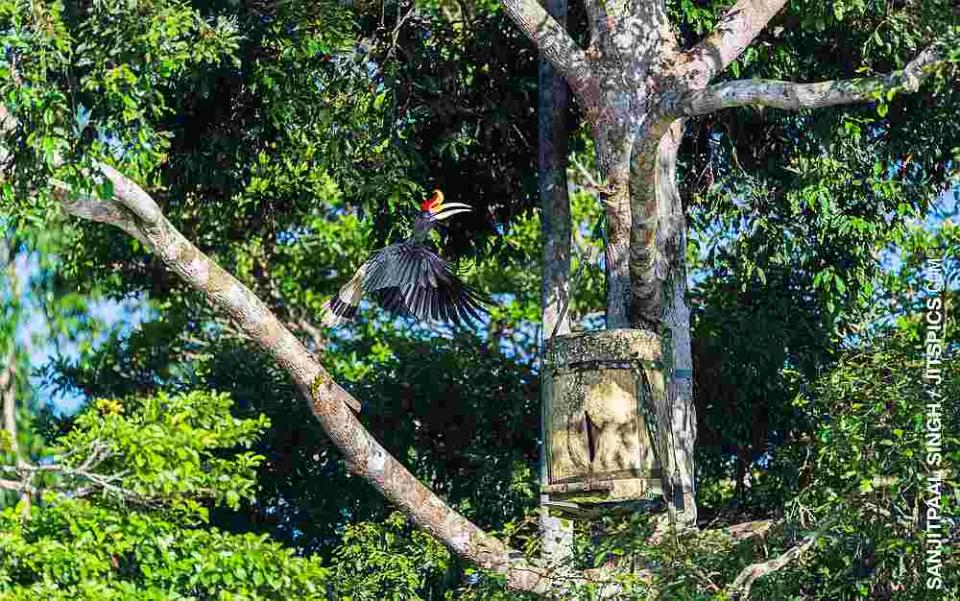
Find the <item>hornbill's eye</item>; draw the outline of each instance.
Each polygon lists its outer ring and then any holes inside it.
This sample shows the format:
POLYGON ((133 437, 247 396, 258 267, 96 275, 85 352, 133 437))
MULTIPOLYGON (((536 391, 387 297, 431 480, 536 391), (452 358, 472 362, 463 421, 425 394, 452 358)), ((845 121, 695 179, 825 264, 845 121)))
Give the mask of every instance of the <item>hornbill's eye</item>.
POLYGON ((432 191, 431 196, 424 200, 421 204, 421 210, 424 212, 430 212, 432 213, 439 209, 443 205, 444 197, 443 193, 440 190, 436 189, 432 191))

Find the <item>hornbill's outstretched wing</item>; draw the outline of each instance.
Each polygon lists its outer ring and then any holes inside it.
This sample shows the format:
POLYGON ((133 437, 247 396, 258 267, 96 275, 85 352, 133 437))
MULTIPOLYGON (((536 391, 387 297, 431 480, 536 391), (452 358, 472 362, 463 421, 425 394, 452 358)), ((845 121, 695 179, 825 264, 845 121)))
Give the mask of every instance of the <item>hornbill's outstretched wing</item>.
POLYGON ((336 325, 354 316, 364 293, 371 293, 383 308, 394 314, 411 315, 420 320, 446 321, 459 325, 479 318, 480 313, 486 313, 483 296, 460 280, 451 264, 420 243, 403 242, 388 246, 376 253, 361 266, 353 277, 324 307, 323 326, 336 325))

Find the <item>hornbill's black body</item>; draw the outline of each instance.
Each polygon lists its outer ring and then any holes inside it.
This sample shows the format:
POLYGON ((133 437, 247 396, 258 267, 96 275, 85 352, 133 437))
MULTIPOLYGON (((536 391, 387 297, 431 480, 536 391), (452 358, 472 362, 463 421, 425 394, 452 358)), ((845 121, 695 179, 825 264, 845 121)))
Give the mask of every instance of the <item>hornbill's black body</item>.
POLYGON ((435 190, 430 198, 422 203, 420 213, 415 221, 413 234, 408 240, 390 245, 375 252, 357 271, 350 281, 324 305, 325 313, 322 323, 327 326, 336 325, 355 316, 361 298, 366 293, 371 294, 385 310, 395 314, 415 317, 419 320, 447 321, 458 325, 478 318, 481 313, 485 313, 483 296, 460 280, 451 264, 436 254, 426 243, 429 232, 443 220, 455 214, 471 210, 469 206, 461 203, 444 204, 442 192, 435 190))

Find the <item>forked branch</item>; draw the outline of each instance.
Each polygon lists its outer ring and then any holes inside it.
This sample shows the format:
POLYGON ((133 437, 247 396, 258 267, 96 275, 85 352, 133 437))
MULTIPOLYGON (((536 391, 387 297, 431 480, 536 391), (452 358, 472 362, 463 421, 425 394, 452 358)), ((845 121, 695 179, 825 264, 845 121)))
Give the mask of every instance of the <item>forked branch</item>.
POLYGON ((752 564, 745 567, 728 587, 727 591, 731 598, 740 601, 746 601, 749 597, 752 586, 756 580, 784 568, 807 551, 823 536, 825 532, 834 522, 829 521, 817 531, 807 536, 800 543, 778 556, 769 560, 752 564))

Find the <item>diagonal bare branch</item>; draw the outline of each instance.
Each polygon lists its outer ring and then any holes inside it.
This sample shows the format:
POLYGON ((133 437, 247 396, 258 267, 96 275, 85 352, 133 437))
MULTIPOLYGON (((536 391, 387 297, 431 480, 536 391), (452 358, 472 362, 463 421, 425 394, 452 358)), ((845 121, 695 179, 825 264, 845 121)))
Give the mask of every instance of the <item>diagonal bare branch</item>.
MULTIPOLYGON (((53 194, 67 213, 83 219, 114 225, 139 240, 190 286, 205 296, 214 308, 230 317, 249 338, 271 356, 293 379, 298 390, 309 400, 312 411, 326 433, 342 453, 351 472, 365 479, 415 523, 467 560, 481 567, 504 575, 510 588, 544 594, 551 588, 553 576, 545 570, 526 561, 521 554, 481 529, 453 509, 414 476, 381 445, 361 424, 351 409, 359 409, 360 403, 337 383, 295 336, 253 292, 198 249, 168 221, 153 198, 135 182, 112 167, 97 165, 113 186, 113 198, 105 200, 78 196, 63 182, 53 181, 53 194)), ((0 127, 6 131, 16 126, 16 119, 0 104, 0 127)))
POLYGON ((821 538, 832 523, 828 522, 819 530, 805 537, 803 541, 780 555, 769 560, 749 565, 742 570, 726 590, 732 599, 743 601, 749 599, 751 589, 754 582, 758 579, 782 569, 808 550, 821 538))
POLYGON ((785 4, 788 0, 738 0, 721 18, 714 28, 713 32, 686 53, 688 63, 685 69, 687 82, 690 88, 699 89, 704 87, 743 52, 785 4))
POLYGON ((573 39, 565 28, 546 12, 537 0, 502 0, 502 5, 505 11, 526 36, 535 44, 543 57, 551 63, 564 78, 589 118, 599 113, 600 99, 600 84, 584 52, 573 39))
POLYGON ((872 101, 891 90, 912 93, 946 61, 945 55, 937 45, 931 45, 923 51, 903 69, 879 76, 807 83, 800 83, 771 80, 737 80, 715 84, 704 89, 687 92, 679 101, 678 109, 681 114, 690 116, 707 114, 721 109, 742 106, 760 106, 792 110, 809 109, 872 101))
POLYGON ((349 407, 358 405, 357 401, 333 380, 326 371, 256 295, 193 245, 167 220, 151 197, 133 181, 108 167, 104 174, 114 183, 114 199, 108 202, 89 199, 64 201, 64 209, 77 217, 113 224, 135 235, 171 269, 196 290, 202 293, 215 308, 230 316, 247 336, 273 357, 291 375, 299 390, 310 400, 312 411, 327 434, 344 455, 349 469, 369 482, 410 517, 412 521, 443 542, 456 553, 479 566, 505 575, 512 589, 545 592, 550 587, 550 575, 525 560, 503 543, 482 530, 454 510, 415 477, 368 433, 349 407))

